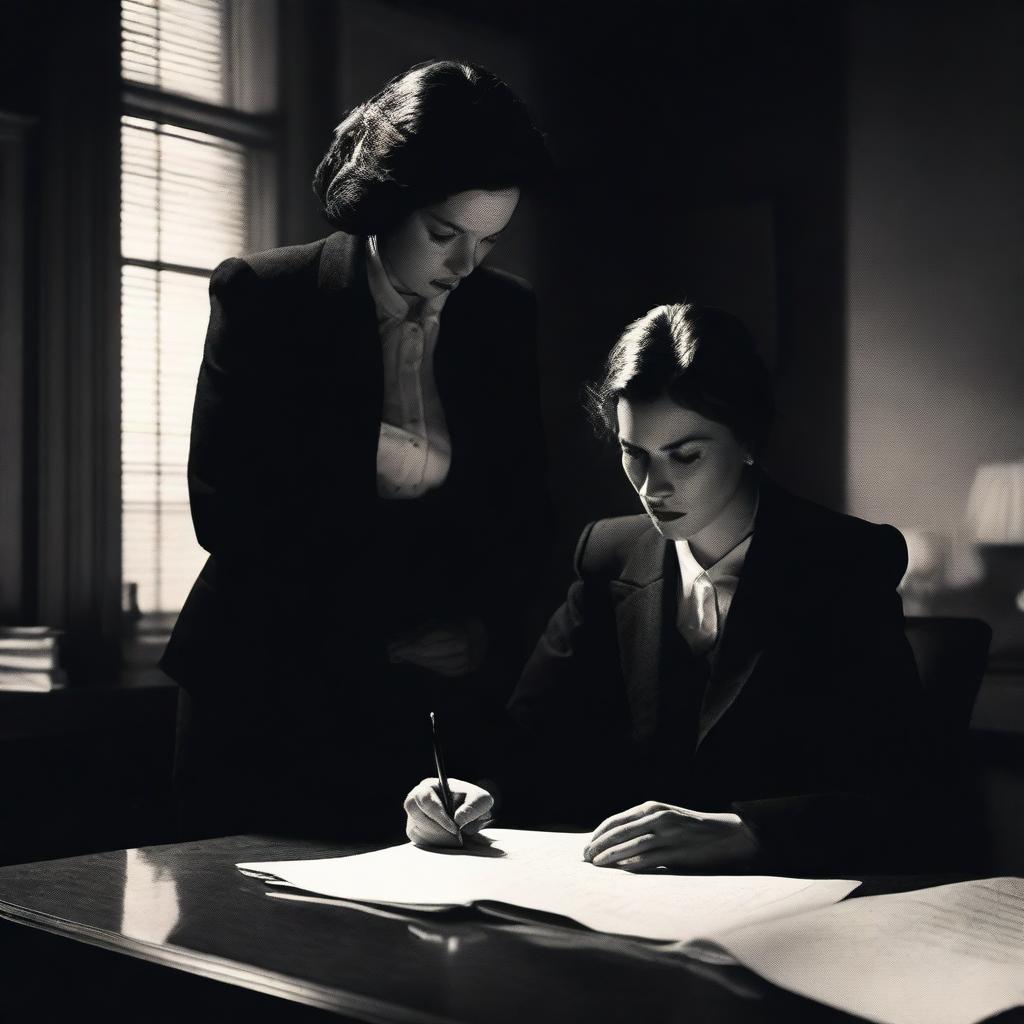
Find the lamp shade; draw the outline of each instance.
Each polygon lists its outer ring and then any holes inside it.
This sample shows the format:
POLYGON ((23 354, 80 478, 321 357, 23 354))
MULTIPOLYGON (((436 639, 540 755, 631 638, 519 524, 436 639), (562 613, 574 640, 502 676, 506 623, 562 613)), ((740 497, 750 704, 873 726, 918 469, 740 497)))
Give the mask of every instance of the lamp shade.
POLYGON ((1024 544, 1024 460, 1016 462, 981 465, 978 469, 968 499, 968 521, 978 542, 985 544, 1024 544))

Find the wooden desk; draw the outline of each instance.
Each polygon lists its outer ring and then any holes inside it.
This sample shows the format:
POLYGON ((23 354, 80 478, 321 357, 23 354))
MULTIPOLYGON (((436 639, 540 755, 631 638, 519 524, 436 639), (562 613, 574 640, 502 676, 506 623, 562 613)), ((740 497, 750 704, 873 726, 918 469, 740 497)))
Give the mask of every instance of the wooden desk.
MULTIPOLYGON (((467 910, 442 916, 383 914, 269 897, 265 884, 236 872, 235 863, 345 852, 321 843, 239 836, 198 842, 100 854, 0 868, 0 922, 6 1006, 19 1009, 4 1019, 57 1019, 70 1011, 101 1010, 106 1019, 141 1020, 305 1020, 331 1013, 361 1021, 436 1024, 446 1022, 648 1021, 822 1022, 852 1019, 781 991, 741 968, 713 968, 654 952, 640 943, 553 925, 532 926, 487 921, 467 910)), ((914 887, 908 882, 880 886, 889 890, 914 887)))

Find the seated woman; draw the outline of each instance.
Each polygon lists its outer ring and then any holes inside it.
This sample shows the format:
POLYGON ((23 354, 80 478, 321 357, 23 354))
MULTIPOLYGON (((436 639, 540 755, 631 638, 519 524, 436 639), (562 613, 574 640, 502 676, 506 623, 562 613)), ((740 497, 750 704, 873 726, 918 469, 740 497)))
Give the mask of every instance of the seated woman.
POLYGON ((597 420, 618 442, 625 472, 638 494, 645 514, 597 521, 584 529, 575 556, 576 579, 532 655, 506 709, 515 737, 496 784, 483 788, 453 779, 454 822, 445 814, 432 779, 423 780, 407 797, 407 834, 415 844, 456 844, 494 815, 492 791, 501 792, 503 820, 516 824, 600 821, 583 854, 595 864, 629 869, 817 871, 895 869, 912 844, 919 743, 917 735, 919 679, 904 633, 898 586, 907 563, 906 545, 897 530, 842 515, 788 493, 764 475, 758 464, 773 412, 769 377, 744 326, 722 310, 679 304, 658 307, 628 327, 609 355, 603 379, 589 390, 597 420))

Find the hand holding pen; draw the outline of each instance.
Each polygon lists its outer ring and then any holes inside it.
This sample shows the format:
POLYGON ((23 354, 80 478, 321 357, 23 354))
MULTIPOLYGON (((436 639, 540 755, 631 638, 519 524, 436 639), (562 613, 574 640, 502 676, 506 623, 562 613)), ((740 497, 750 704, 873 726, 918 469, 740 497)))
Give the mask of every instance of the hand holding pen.
POLYGON ((436 716, 431 712, 431 724, 437 777, 423 779, 407 796, 404 805, 407 816, 406 833, 411 842, 419 846, 462 847, 464 838, 473 836, 490 822, 494 801, 491 794, 479 786, 446 775, 436 716))

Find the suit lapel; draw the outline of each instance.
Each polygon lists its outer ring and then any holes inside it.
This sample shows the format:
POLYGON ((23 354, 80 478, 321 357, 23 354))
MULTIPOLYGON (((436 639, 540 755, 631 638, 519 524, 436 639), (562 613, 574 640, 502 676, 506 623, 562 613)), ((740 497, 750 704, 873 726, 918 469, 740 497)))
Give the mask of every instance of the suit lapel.
POLYGON ((318 282, 324 309, 333 314, 334 324, 327 326, 339 330, 339 320, 345 331, 353 333, 352 341, 344 347, 372 350, 380 363, 380 348, 375 308, 366 277, 366 260, 362 238, 337 231, 325 240, 318 273, 318 282))
POLYGON ((367 478, 375 494, 376 456, 384 394, 383 362, 375 309, 367 280, 363 238, 337 231, 325 240, 318 275, 318 294, 320 310, 320 331, 330 353, 330 371, 321 383, 330 391, 330 400, 319 404, 325 415, 341 416, 347 429, 356 433, 347 439, 360 462, 359 475, 367 478))
POLYGON ((700 712, 696 747, 699 746, 733 703, 754 671, 762 652, 762 644, 757 627, 757 615, 753 608, 760 603, 750 587, 741 582, 730 610, 720 652, 714 663, 700 712))
MULTIPOLYGON (((452 459, 451 476, 459 479, 467 451, 472 449, 475 440, 467 429, 467 408, 477 399, 487 383, 477 371, 471 348, 470 324, 487 323, 487 317, 473 317, 475 276, 469 276, 447 300, 442 308, 434 357, 434 376, 451 443, 452 459)), ((478 339, 477 343, 492 342, 496 339, 478 339)))
POLYGON ((649 739, 658 728, 660 715, 659 682, 665 625, 673 620, 666 606, 673 602, 675 591, 667 560, 675 555, 669 545, 652 526, 639 537, 620 579, 612 582, 612 596, 616 603, 616 619, 621 665, 635 738, 649 739))
POLYGON ((776 562, 784 555, 784 545, 778 535, 778 496, 772 484, 764 482, 761 487, 758 513, 751 542, 729 613, 700 711, 697 740, 697 748, 732 705, 749 680, 758 662, 778 611, 781 597, 776 585, 784 576, 776 562))

